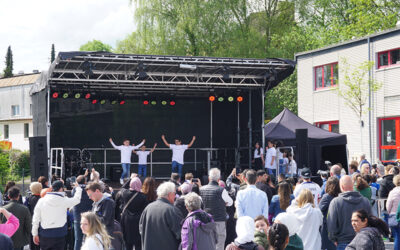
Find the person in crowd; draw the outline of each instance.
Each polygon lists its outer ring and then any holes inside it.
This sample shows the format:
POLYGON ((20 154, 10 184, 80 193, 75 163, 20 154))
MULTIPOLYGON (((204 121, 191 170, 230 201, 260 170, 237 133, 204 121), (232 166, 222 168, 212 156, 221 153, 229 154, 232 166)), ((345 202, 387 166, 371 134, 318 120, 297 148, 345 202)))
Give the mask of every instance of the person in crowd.
POLYGON ((356 191, 360 192, 361 195, 365 197, 370 201, 371 201, 372 192, 371 189, 368 184, 365 180, 361 175, 362 174, 357 174, 352 176, 353 181, 354 185, 354 191, 356 191))
POLYGON ((192 191, 192 184, 185 182, 180 187, 180 188, 182 195, 174 201, 174 206, 179 209, 182 215, 185 219, 188 214, 188 211, 185 204, 185 196, 192 191))
POLYGON ((278 183, 277 185, 278 187, 281 183, 286 181, 286 179, 285 174, 281 173, 279 174, 278 175, 278 183))
MULTIPOLYGON (((74 250, 78 250, 81 249, 82 243, 83 234, 81 229, 80 226, 81 218, 81 214, 88 211, 91 211, 93 202, 89 197, 85 189, 86 187, 86 179, 84 175, 79 175, 76 180, 79 186, 82 190, 81 199, 79 204, 75 205, 72 211, 74 227, 74 250)), ((72 191, 72 195, 74 195, 77 189, 75 187, 72 191)))
POLYGON ((285 212, 294 198, 295 198, 291 191, 290 184, 286 182, 282 182, 278 187, 278 194, 273 196, 271 203, 269 207, 269 218, 270 216, 272 222, 273 222, 275 218, 279 213, 284 212, 285 212))
POLYGON ((42 184, 42 189, 49 188, 49 184, 48 180, 45 176, 41 176, 38 178, 38 182, 42 184))
MULTIPOLYGON (((11 238, 13 242, 14 248, 20 250, 24 248, 24 246, 29 244, 30 240, 30 235, 32 224, 32 219, 31 214, 28 208, 22 204, 19 203, 20 195, 20 191, 18 187, 14 185, 7 192, 9 200, 9 203, 2 207, 17 217, 19 221, 19 228, 11 238)), ((3 223, 8 219, 2 218, 3 223)))
POLYGON ((13 243, 10 237, 2 233, 0 233, 0 249, 5 250, 14 250, 13 243))
POLYGON ((284 177, 285 178, 288 172, 288 168, 289 160, 287 156, 287 151, 283 149, 281 149, 281 151, 279 153, 279 176, 281 173, 284 177))
MULTIPOLYGON (((100 179, 100 173, 97 171, 96 171, 94 167, 92 168, 91 169, 89 178, 90 182, 95 182, 102 183, 100 179)), ((84 177, 85 176, 86 178, 89 174, 89 169, 86 169, 84 177)))
POLYGON ((138 177, 131 178, 129 189, 125 189, 121 190, 121 196, 120 194, 122 212, 121 210, 121 225, 125 243, 127 249, 133 249, 133 245, 135 248, 135 250, 141 250, 141 240, 139 230, 139 221, 141 215, 148 203, 147 204, 146 196, 141 192, 142 184, 138 177))
POLYGON ((382 178, 382 180, 380 183, 380 187, 378 193, 379 198, 381 199, 385 199, 387 198, 389 193, 395 186, 393 182, 394 174, 395 170, 393 165, 387 165, 385 168, 385 174, 382 178))
POLYGON ((337 164, 333 165, 330 169, 330 176, 333 176, 339 179, 341 178, 341 172, 342 168, 338 165, 340 164, 337 164))
POLYGON ((371 187, 375 187, 375 188, 378 193, 380 186, 377 182, 377 175, 370 175, 371 181, 370 185, 371 187))
MULTIPOLYGON (((376 181, 377 183, 381 182, 383 177, 385 174, 385 166, 382 164, 377 164, 377 181, 376 181)), ((379 188, 378 189, 379 191, 379 188)))
POLYGON ((263 169, 264 164, 264 151, 262 147, 261 147, 259 142, 256 142, 255 144, 254 157, 252 162, 254 163, 254 168, 256 171, 259 170, 263 169))
POLYGON ((375 184, 374 186, 372 182, 375 180, 376 182, 376 175, 374 175, 371 173, 372 174, 362 175, 362 177, 368 184, 371 190, 371 201, 370 199, 372 209, 372 213, 374 216, 378 216, 378 208, 377 203, 378 195, 377 197, 378 191, 375 184))
POLYGON ((276 150, 272 141, 270 139, 267 143, 268 149, 267 147, 265 162, 265 167, 267 170, 269 175, 277 176, 276 175, 276 157, 277 155, 276 150))
POLYGON ((101 222, 97 215, 93 212, 85 212, 81 214, 81 219, 80 226, 81 230, 85 236, 85 240, 82 246, 81 250, 107 250, 111 249, 111 239, 105 227, 101 222))
MULTIPOLYGON (((5 187, 4 193, 3 196, 3 205, 5 205, 9 203, 10 199, 8 193, 9 190, 17 184, 13 181, 8 181, 5 187)), ((22 200, 22 196, 20 196, 18 200, 19 203, 22 204, 23 204, 22 200)))
POLYGON ((234 250, 247 249, 264 250, 264 248, 256 243, 254 242, 254 238, 255 226, 254 219, 248 216, 243 216, 238 218, 236 226, 236 232, 237 236, 235 240, 233 242, 226 246, 225 250, 234 250))
POLYGON ((155 143, 153 147, 150 151, 146 151, 146 146, 144 145, 141 146, 139 151, 137 151, 133 150, 133 154, 134 152, 138 157, 138 175, 143 177, 146 178, 147 172, 147 156, 152 153, 153 153, 157 145, 157 143, 155 143))
POLYGON ((326 192, 322 198, 319 204, 319 207, 323 215, 323 227, 321 232, 322 242, 322 249, 335 250, 336 248, 335 244, 328 238, 327 224, 326 220, 330 204, 333 199, 338 196, 341 191, 340 188, 339 179, 333 176, 328 179, 325 192, 326 192))
POLYGON ((296 185, 296 187, 294 191, 294 195, 296 199, 300 194, 303 189, 307 189, 310 190, 314 198, 314 205, 317 206, 320 198, 321 192, 321 187, 317 184, 311 181, 311 170, 308 168, 303 168, 301 172, 301 176, 304 181, 300 184, 296 185))
POLYGON ((121 154, 121 163, 123 172, 120 178, 120 185, 124 184, 124 178, 129 178, 130 174, 131 157, 133 150, 139 149, 145 142, 144 138, 140 144, 136 146, 132 145, 131 147, 130 142, 127 138, 123 141, 123 145, 118 146, 114 144, 114 143, 111 137, 109 140, 114 149, 120 150, 121 154))
POLYGON ((227 177, 226 182, 228 189, 232 191, 233 195, 236 197, 237 192, 240 190, 241 179, 240 179, 239 175, 236 174, 236 168, 235 166, 232 170, 231 174, 227 177))
MULTIPOLYGON (((351 219, 351 223, 356 235, 354 238, 346 248, 346 250, 368 249, 379 250, 385 250, 385 245, 382 239, 382 235, 388 237, 389 233, 389 229, 386 223, 382 220, 374 216, 372 216, 365 210, 361 209, 353 212, 351 219)), ((396 244, 394 249, 397 249, 396 244)))
POLYGON ((370 167, 371 165, 368 161, 367 159, 366 161, 366 154, 364 153, 363 152, 360 156, 360 161, 358 165, 358 169, 361 170, 361 166, 364 164, 368 164, 370 167))
POLYGON ((142 245, 142 249, 155 249, 174 250, 178 249, 179 243, 181 239, 181 228, 180 223, 183 218, 178 209, 173 206, 176 193, 176 189, 174 184, 170 182, 163 182, 157 189, 157 193, 158 199, 147 206, 140 217, 139 226, 139 230, 141 237, 142 245))
POLYGON ((255 225, 255 231, 256 229, 254 236, 254 242, 265 249, 269 249, 268 239, 267 234, 268 234, 269 224, 268 219, 261 215, 259 215, 254 219, 255 225))
POLYGON ((322 171, 321 173, 320 171, 320 176, 322 180, 321 192, 320 197, 322 197, 325 193, 326 184, 329 177, 327 172, 326 171, 322 171))
POLYGON ((341 192, 337 197, 332 200, 329 206, 327 217, 327 226, 328 236, 330 240, 336 244, 338 250, 345 249, 347 245, 351 242, 355 235, 354 231, 351 225, 351 217, 353 212, 360 209, 364 209, 371 214, 371 206, 369 200, 361 195, 359 192, 353 190, 353 184, 352 179, 349 175, 341 177, 340 182, 339 181, 341 192))
POLYGON ((142 188, 142 192, 146 197, 147 202, 150 203, 156 200, 157 199, 156 188, 156 183, 154 178, 150 177, 146 177, 143 183, 142 188))
POLYGON ((209 181, 208 185, 202 186, 200 189, 200 195, 203 201, 205 209, 208 212, 212 215, 217 227, 218 241, 216 249, 219 250, 223 250, 226 236, 226 221, 227 219, 226 206, 232 206, 233 202, 225 188, 219 187, 218 183, 221 174, 219 168, 212 168, 209 172, 209 181))
POLYGON ((182 168, 184 164, 184 153, 187 149, 191 147, 196 139, 194 135, 190 143, 186 145, 182 143, 180 139, 175 139, 175 144, 169 144, 165 138, 165 135, 162 135, 161 137, 164 143, 168 148, 172 149, 172 168, 171 172, 174 173, 179 173, 179 176, 182 176, 182 168))
MULTIPOLYGON (((34 209, 37 203, 40 198, 40 194, 42 189, 42 184, 39 182, 32 182, 30 185, 30 194, 29 192, 25 200, 24 205, 27 206, 30 212, 30 213, 32 217, 34 213, 34 209)), ((30 249, 33 250, 40 250, 39 246, 35 245, 33 241, 33 238, 30 231, 30 249)))
POLYGON ((304 248, 302 239, 301 239, 297 233, 299 232, 301 224, 300 220, 294 215, 290 213, 284 212, 278 215, 275 219, 274 223, 278 223, 283 224, 288 228, 289 232, 289 242, 287 246, 286 245, 286 250, 303 250, 304 248))
POLYGON ((201 204, 202 202, 200 196, 195 193, 191 192, 184 196, 184 202, 186 207, 189 212, 183 222, 181 232, 181 249, 184 250, 194 249, 201 250, 215 250, 217 242, 218 237, 217 232, 216 225, 211 215, 201 210, 201 204))
POLYGON ((370 170, 370 165, 368 163, 364 163, 363 165, 362 163, 360 170, 360 174, 364 175, 369 174, 370 174, 371 168, 370 170))
POLYGON ((274 223, 269 229, 268 234, 268 239, 270 247, 270 250, 285 250, 289 242, 289 232, 287 227, 283 224, 278 223, 274 223))
POLYGON ((301 224, 298 234, 302 240, 304 245, 304 249, 321 249, 321 237, 319 229, 323 223, 323 216, 319 208, 316 207, 314 203, 314 199, 313 195, 309 189, 303 189, 296 200, 292 205, 287 208, 287 212, 292 214, 296 216, 299 220, 301 224))
POLYGON ((288 167, 288 176, 294 178, 298 177, 297 176, 297 165, 296 161, 295 161, 292 153, 290 152, 288 152, 288 158, 289 162, 288 167))
POLYGON ((185 174, 185 182, 191 184, 192 184, 193 176, 194 178, 193 173, 188 172, 188 173, 185 174))
POLYGON ((395 248, 393 249, 400 249, 400 225, 397 220, 396 217, 397 209, 399 205, 400 201, 400 175, 396 175, 393 179, 393 182, 396 187, 390 191, 388 197, 386 205, 386 208, 389 215, 388 223, 394 239, 395 248))
POLYGON ((8 236, 8 237, 12 237, 18 229, 20 225, 19 220, 16 216, 11 213, 4 208, 2 207, 0 207, 0 214, 5 217, 6 221, 7 219, 6 223, 0 224, 0 234, 4 234, 8 236))
POLYGON ((100 183, 92 182, 87 185, 85 189, 89 198, 93 201, 92 207, 92 211, 95 212, 105 226, 109 235, 111 236, 113 235, 114 227, 115 206, 115 202, 109 196, 102 192, 103 188, 100 183))
POLYGON ((358 169, 358 162, 356 161, 352 161, 349 165, 349 175, 353 175, 353 174, 361 172, 358 169))
POLYGON ((246 174, 246 181, 247 185, 246 189, 239 191, 235 200, 237 212, 238 217, 245 216, 249 216, 253 219, 259 215, 263 215, 264 217, 268 217, 268 199, 266 193, 256 188, 255 184, 257 179, 256 171, 252 170, 248 170, 246 174))
POLYGON ((82 190, 77 183, 75 183, 76 191, 73 197, 71 198, 66 197, 64 191, 64 185, 62 181, 55 181, 52 185, 52 192, 48 192, 45 197, 41 198, 36 205, 32 220, 32 233, 35 245, 40 245, 41 250, 54 249, 63 249, 65 244, 65 237, 67 234, 67 209, 79 204, 80 200, 81 200, 82 190))
POLYGON ((177 173, 173 173, 175 172, 171 173, 171 177, 169 181, 173 183, 175 185, 176 189, 176 193, 179 195, 181 194, 180 189, 179 191, 181 183, 180 182, 180 175, 177 173))
POLYGON ((267 196, 268 200, 269 205, 273 196, 273 192, 271 187, 266 183, 267 181, 267 177, 268 177, 265 171, 266 170, 257 170, 256 175, 257 173, 257 179, 256 184, 255 184, 257 188, 265 192, 267 196))

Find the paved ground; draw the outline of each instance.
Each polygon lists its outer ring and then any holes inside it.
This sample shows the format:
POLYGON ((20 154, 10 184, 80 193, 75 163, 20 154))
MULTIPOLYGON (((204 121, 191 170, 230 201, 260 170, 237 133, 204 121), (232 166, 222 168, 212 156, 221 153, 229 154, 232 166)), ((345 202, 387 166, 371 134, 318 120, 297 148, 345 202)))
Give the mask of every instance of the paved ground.
POLYGON ((388 250, 393 250, 394 248, 394 243, 392 242, 385 242, 385 249, 388 250))

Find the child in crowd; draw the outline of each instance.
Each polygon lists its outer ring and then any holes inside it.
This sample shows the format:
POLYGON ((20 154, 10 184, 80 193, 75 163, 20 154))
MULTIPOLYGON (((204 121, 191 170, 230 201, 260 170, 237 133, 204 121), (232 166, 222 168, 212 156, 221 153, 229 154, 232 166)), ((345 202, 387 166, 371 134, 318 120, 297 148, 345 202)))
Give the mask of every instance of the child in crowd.
POLYGON ((293 157, 293 154, 289 152, 288 155, 288 161, 289 159, 288 168, 288 177, 293 177, 293 178, 297 177, 297 164, 293 157))
POLYGON ((153 147, 150 151, 146 151, 146 146, 144 145, 141 146, 139 151, 132 150, 134 151, 131 151, 137 155, 138 155, 138 172, 139 176, 141 176, 145 178, 146 176, 147 170, 146 172, 147 162, 147 156, 152 153, 153 153, 157 145, 157 143, 155 143, 153 147))
POLYGON ((269 226, 268 220, 263 216, 261 214, 254 219, 255 223, 255 228, 256 230, 254 236, 255 240, 253 241, 256 243, 260 246, 264 247, 264 249, 269 249, 268 239, 267 237, 269 226))

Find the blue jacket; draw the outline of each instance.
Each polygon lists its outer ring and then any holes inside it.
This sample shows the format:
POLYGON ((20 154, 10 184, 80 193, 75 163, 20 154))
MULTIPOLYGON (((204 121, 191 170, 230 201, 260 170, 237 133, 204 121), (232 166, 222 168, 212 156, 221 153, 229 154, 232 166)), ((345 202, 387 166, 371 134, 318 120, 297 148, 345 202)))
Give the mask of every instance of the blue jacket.
MULTIPOLYGON (((73 207, 72 212, 74 222, 80 222, 81 218, 81 213, 82 213, 93 210, 92 209, 92 207, 93 201, 89 199, 89 198, 85 189, 86 185, 82 184, 79 186, 83 189, 82 190, 81 202, 73 207)), ((75 193, 75 187, 72 191, 72 197, 75 193)))

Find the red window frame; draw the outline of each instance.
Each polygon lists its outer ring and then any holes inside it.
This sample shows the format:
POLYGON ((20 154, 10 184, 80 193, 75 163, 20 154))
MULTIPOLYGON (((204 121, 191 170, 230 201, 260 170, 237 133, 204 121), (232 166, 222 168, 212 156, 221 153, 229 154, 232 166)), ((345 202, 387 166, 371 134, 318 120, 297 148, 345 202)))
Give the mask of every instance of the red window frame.
POLYGON ((378 52, 378 69, 380 69, 390 67, 397 65, 400 65, 400 64, 392 64, 391 61, 391 53, 389 53, 396 50, 400 50, 400 48, 396 48, 394 49, 393 49, 385 51, 378 52), (380 55, 382 55, 383 54, 388 54, 388 65, 385 65, 381 66, 380 63, 380 55))
POLYGON ((388 117, 386 118, 382 118, 378 119, 379 127, 379 159, 383 162, 391 162, 389 161, 382 161, 382 149, 396 149, 397 151, 397 159, 400 159, 400 117, 388 117), (396 137, 396 145, 382 145, 382 121, 384 121, 385 120, 395 120, 396 132, 395 139, 396 137))
POLYGON ((334 121, 327 121, 319 122, 315 122, 314 125, 320 128, 321 128, 321 124, 322 125, 328 124, 329 126, 329 130, 327 131, 332 132, 332 125, 339 125, 339 121, 337 120, 334 121))
POLYGON ((334 84, 334 79, 335 78, 331 77, 331 86, 327 87, 325 87, 325 81, 324 83, 325 78, 324 71, 324 66, 330 65, 331 67, 331 76, 333 76, 334 72, 334 65, 338 65, 338 62, 333 62, 335 63, 332 63, 321 65, 314 67, 314 89, 316 90, 329 88, 338 86, 337 85, 337 83, 334 84), (316 72, 318 68, 322 68, 322 87, 317 87, 317 74, 316 72))

